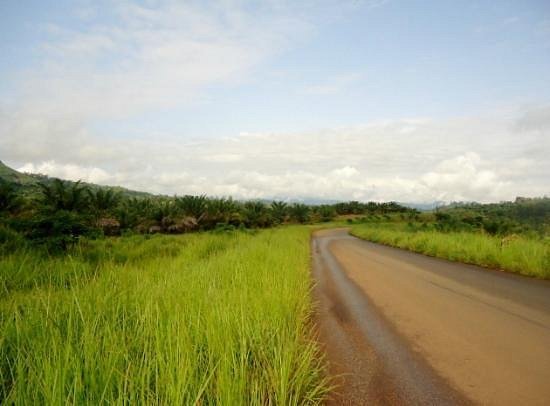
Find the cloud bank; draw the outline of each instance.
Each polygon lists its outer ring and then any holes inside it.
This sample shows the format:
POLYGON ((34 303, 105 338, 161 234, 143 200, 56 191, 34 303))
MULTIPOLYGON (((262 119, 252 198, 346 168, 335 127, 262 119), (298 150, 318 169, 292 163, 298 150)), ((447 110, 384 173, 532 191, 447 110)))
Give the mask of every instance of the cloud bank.
MULTIPOLYGON (((156 193, 230 195, 240 198, 269 198, 391 200, 418 202, 463 200, 494 201, 513 199, 516 195, 533 196, 548 195, 550 191, 548 176, 550 172, 550 126, 543 116, 550 113, 550 107, 515 115, 438 120, 422 119, 408 119, 378 122, 360 126, 302 133, 265 134, 261 133, 244 133, 231 137, 181 142, 179 138, 119 140, 96 137, 82 129, 55 127, 56 133, 29 140, 36 148, 26 148, 5 138, 0 145, 12 162, 19 163, 18 169, 28 172, 38 172, 69 179, 124 186, 156 193), (73 134, 80 134, 76 142, 73 134)), ((17 141, 16 133, 10 140, 17 141)))

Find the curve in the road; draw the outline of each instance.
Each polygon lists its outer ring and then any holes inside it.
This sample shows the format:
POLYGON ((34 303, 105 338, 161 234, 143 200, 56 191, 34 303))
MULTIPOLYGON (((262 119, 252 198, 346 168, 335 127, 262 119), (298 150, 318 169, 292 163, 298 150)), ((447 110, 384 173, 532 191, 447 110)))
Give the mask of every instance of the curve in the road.
POLYGON ((314 290, 318 304, 317 319, 320 341, 327 354, 331 374, 335 376, 338 387, 333 396, 333 404, 459 404, 476 403, 501 405, 510 404, 547 404, 550 397, 550 283, 437 259, 367 242, 348 235, 346 229, 319 231, 312 237, 314 290))

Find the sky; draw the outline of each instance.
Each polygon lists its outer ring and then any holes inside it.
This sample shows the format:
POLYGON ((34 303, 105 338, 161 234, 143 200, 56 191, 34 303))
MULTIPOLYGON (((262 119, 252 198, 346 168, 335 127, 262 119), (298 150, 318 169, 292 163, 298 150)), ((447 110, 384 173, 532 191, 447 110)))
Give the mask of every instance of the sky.
POLYGON ((550 4, 549 0, 453 1, 442 0, 230 1, 0 0, 0 160, 18 170, 163 194, 203 194, 249 199, 345 200, 414 202, 453 201, 496 202, 522 196, 550 196, 550 4))

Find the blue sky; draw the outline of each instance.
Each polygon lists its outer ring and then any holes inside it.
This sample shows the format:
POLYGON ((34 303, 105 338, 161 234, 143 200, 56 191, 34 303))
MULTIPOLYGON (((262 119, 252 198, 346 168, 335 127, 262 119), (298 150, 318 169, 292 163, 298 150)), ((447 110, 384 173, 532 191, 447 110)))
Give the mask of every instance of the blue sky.
POLYGON ((55 1, 7 1, 0 2, 0 138, 0 159, 20 169, 165 193, 204 193, 252 198, 261 197, 420 201, 441 200, 500 200, 522 195, 541 195, 550 192, 546 173, 550 173, 550 3, 543 1, 320 1, 289 2, 55 1))

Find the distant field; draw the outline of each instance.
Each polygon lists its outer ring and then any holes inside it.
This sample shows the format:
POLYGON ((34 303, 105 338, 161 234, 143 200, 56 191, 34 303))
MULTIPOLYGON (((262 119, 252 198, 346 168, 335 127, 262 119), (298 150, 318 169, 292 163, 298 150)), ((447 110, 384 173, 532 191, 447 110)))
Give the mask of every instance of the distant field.
POLYGON ((311 339, 308 319, 311 312, 309 266, 309 228, 290 227, 256 232, 204 233, 175 236, 137 236, 83 242, 61 258, 45 258, 27 250, 4 253, 0 263, 0 402, 20 404, 112 403, 181 404, 281 404, 319 404, 328 389, 323 377, 323 360, 311 339))
POLYGON ((454 261, 458 261, 517 273, 540 278, 550 279, 550 244, 541 239, 532 239, 522 236, 516 236, 503 238, 478 232, 447 232, 414 230, 403 223, 369 223, 352 226, 351 233, 356 236, 371 241, 401 248, 454 261))

